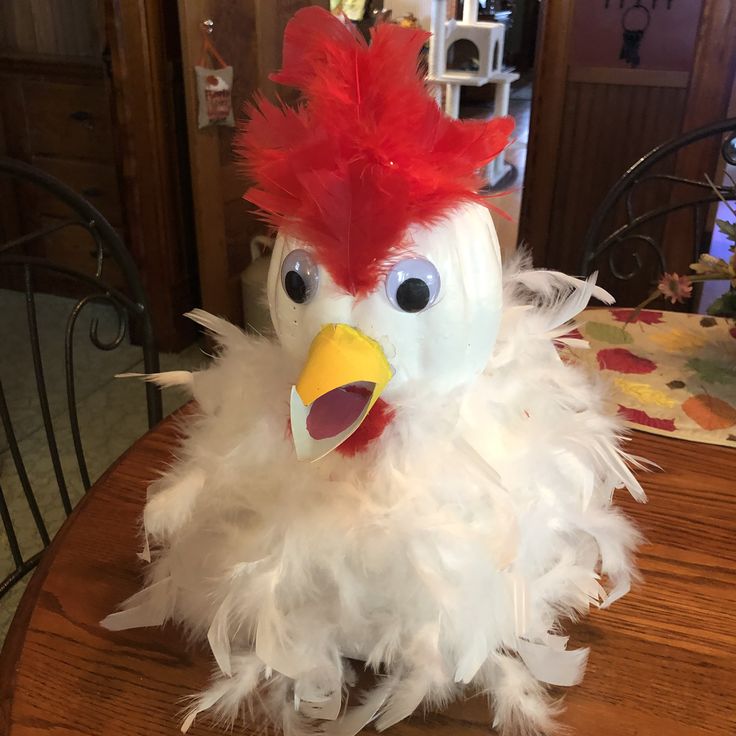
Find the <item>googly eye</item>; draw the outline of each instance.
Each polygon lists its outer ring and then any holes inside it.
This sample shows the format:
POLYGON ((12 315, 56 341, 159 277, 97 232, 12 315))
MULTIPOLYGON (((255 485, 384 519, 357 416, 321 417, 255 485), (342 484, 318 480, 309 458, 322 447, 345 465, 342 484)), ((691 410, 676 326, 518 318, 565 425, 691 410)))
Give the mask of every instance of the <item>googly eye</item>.
POLYGON ((393 306, 402 311, 410 313, 420 312, 432 306, 436 300, 440 290, 440 276, 434 265, 426 259, 421 258, 403 259, 394 265, 386 279, 386 292, 389 300, 393 306))
POLYGON ((301 248, 292 251, 285 257, 281 267, 281 280, 284 290, 291 300, 299 305, 309 302, 317 291, 319 280, 319 272, 317 264, 309 253, 301 248))

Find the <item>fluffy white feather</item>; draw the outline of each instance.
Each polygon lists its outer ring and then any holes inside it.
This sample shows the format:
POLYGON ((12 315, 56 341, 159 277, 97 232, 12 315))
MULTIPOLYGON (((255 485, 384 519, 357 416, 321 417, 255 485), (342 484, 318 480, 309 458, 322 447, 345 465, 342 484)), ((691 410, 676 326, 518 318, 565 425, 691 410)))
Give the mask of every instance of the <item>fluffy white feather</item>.
POLYGON ((288 434, 289 394, 297 368, 277 344, 246 335, 228 323, 198 310, 190 315, 221 343, 213 365, 186 382, 198 404, 174 468, 152 488, 143 521, 153 560, 148 571, 151 594, 134 597, 106 625, 152 625, 163 617, 182 625, 191 636, 209 640, 221 673, 191 707, 183 731, 205 710, 229 724, 248 712, 271 719, 288 734, 317 733, 351 736, 372 719, 381 730, 411 714, 419 704, 438 705, 460 693, 461 682, 489 693, 495 725, 505 734, 552 733, 556 710, 534 672, 549 681, 576 682, 582 674, 586 653, 565 653, 560 620, 579 616, 604 595, 599 580, 618 594, 628 588, 637 533, 611 505, 613 489, 625 486, 641 502, 645 495, 626 464, 633 460, 621 451, 622 425, 606 411, 605 391, 596 380, 561 360, 555 343, 592 296, 610 299, 590 278, 586 283, 559 274, 530 270, 519 259, 506 267, 502 322, 495 350, 486 369, 468 388, 440 398, 416 388, 394 401, 395 420, 364 453, 346 459, 333 452, 317 464, 298 463, 288 434), (298 710, 306 692, 317 702, 326 702, 353 682, 346 657, 363 658, 379 673, 377 687, 333 722, 311 720, 298 710))
POLYGON ((176 370, 167 372, 146 374, 136 373, 127 373, 117 374, 114 378, 138 378, 157 385, 162 388, 177 387, 181 387, 192 390, 193 386, 193 374, 189 371, 176 370))

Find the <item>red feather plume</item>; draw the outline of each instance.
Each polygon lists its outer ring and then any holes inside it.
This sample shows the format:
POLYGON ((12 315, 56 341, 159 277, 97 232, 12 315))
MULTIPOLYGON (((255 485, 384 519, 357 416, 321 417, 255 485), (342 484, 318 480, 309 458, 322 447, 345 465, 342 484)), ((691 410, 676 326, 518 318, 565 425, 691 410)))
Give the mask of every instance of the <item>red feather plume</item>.
POLYGON ((319 7, 308 7, 297 12, 285 30, 282 71, 272 76, 273 81, 300 89, 304 102, 296 109, 275 105, 261 97, 247 108, 249 119, 236 136, 236 149, 255 185, 243 196, 261 210, 268 223, 309 243, 338 285, 356 296, 372 291, 388 260, 402 251, 406 229, 413 224, 429 225, 463 202, 480 201, 478 169, 504 150, 514 125, 510 117, 484 121, 458 121, 445 116, 427 92, 417 70, 418 54, 430 34, 389 24, 379 25, 373 32, 370 46, 353 28, 319 7))

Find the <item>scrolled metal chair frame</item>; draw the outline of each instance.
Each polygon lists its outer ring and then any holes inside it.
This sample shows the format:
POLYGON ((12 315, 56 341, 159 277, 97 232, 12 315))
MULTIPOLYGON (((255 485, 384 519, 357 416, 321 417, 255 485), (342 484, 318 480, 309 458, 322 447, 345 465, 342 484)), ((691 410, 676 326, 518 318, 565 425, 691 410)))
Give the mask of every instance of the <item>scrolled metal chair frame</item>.
MULTIPOLYGON (((96 208, 54 177, 21 161, 0 157, 0 177, 8 177, 14 182, 26 182, 50 193, 66 204, 71 212, 70 218, 35 230, 0 245, 0 268, 17 268, 21 270, 35 379, 45 434, 62 506, 66 515, 71 513, 72 505, 53 427, 40 346, 33 275, 42 271, 60 274, 86 286, 91 292, 76 300, 67 319, 64 341, 64 359, 67 407, 76 460, 82 485, 86 492, 91 486, 77 414, 74 363, 74 335, 80 313, 91 303, 104 303, 112 306, 117 321, 115 337, 107 340, 100 338, 97 319, 91 320, 89 338, 98 349, 107 351, 116 349, 126 337, 130 319, 139 324, 145 372, 159 372, 159 361, 149 307, 134 261, 115 230, 96 208), (94 274, 84 273, 52 260, 23 253, 24 246, 57 233, 66 228, 80 228, 89 233, 96 247, 96 269, 94 274), (104 267, 108 259, 118 264, 126 283, 126 294, 104 281, 104 267)), ((50 541, 50 536, 31 485, 12 423, 3 387, 0 380, 0 418, 23 493, 44 550, 50 541)), ((35 567, 43 554, 43 550, 29 557, 23 555, 17 538, 6 497, 0 484, 0 515, 15 568, 0 584, 0 598, 16 583, 35 567)), ((146 384, 148 425, 152 427, 162 419, 161 394, 155 386, 146 384)))
POLYGON ((639 230, 647 224, 665 218, 675 212, 693 209, 693 261, 697 260, 707 244, 702 241, 708 209, 721 198, 727 201, 736 199, 734 187, 713 186, 710 182, 664 174, 649 173, 654 166, 687 146, 710 137, 725 136, 720 148, 720 154, 725 162, 736 165, 736 117, 699 128, 660 145, 633 164, 610 190, 594 214, 584 239, 581 273, 586 276, 590 274, 601 257, 607 257, 611 274, 620 281, 628 281, 641 273, 643 263, 638 247, 632 254, 636 267, 627 271, 621 270, 616 263, 616 256, 623 244, 633 241, 641 242, 654 253, 661 274, 668 271, 662 243, 656 238, 639 230), (632 201, 642 186, 652 182, 661 182, 690 187, 691 197, 637 214, 632 201), (603 238, 602 234, 606 219, 623 198, 626 221, 603 238))

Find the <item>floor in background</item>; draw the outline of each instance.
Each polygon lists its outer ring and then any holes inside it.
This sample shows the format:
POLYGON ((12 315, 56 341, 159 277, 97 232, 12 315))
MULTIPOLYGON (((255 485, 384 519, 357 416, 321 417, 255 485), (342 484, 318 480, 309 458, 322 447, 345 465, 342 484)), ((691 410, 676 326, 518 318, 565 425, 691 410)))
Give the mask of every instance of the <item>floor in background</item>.
MULTIPOLYGON (((82 440, 92 482, 147 429, 145 391, 141 382, 134 379, 114 379, 116 373, 143 372, 142 351, 126 341, 111 352, 100 351, 88 340, 92 321, 98 320, 98 336, 103 341, 116 335, 117 327, 114 310, 101 305, 89 305, 81 314, 75 331, 74 352, 76 399, 82 440)), ((3 349, 0 355, 0 376, 22 456, 49 533, 53 535, 65 519, 51 461, 39 406, 27 329, 24 294, 0 289, 0 311, 3 315, 3 349)), ((64 363, 64 338, 67 318, 74 301, 47 295, 37 295, 37 305, 40 339, 52 420, 70 496, 75 503, 83 494, 76 462, 68 416, 64 363)), ((27 557, 40 549, 40 541, 23 495, 4 433, 0 433, 0 484, 7 500, 22 550, 27 557)), ((178 355, 160 354, 162 370, 194 369, 208 359, 195 344, 178 355)), ((20 583, 0 601, 0 643, 4 636, 24 586, 20 583)), ((11 558, 5 534, 0 530, 0 580, 11 570, 11 558)), ((186 395, 170 391, 164 394, 164 413, 168 414, 187 400, 186 395)))
MULTIPOLYGON (((532 98, 532 83, 530 77, 525 76, 512 84, 509 105, 509 114, 514 118, 516 125, 512 141, 504 154, 507 162, 515 168, 516 176, 493 194, 492 205, 507 215, 491 211, 503 253, 513 252, 517 247, 519 223, 529 132, 529 127, 532 98)), ((482 104, 463 104, 461 108, 461 117, 479 118, 490 118, 493 113, 493 101, 482 104)))

